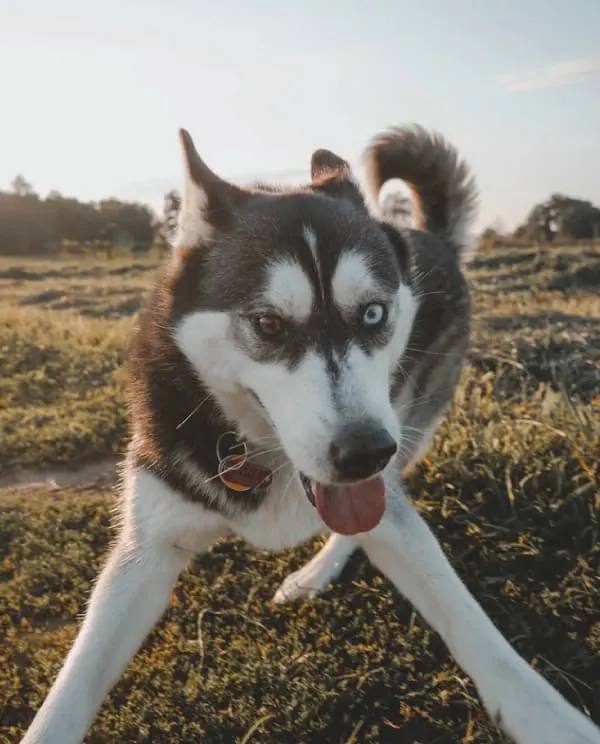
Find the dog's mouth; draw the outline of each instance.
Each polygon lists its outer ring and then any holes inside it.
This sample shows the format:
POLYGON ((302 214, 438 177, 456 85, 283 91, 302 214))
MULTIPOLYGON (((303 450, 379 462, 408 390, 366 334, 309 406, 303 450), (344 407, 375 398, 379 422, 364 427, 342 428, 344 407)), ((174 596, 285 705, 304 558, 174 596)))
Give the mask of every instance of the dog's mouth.
POLYGON ((335 485, 323 484, 313 480, 300 472, 300 478, 307 496, 327 526, 336 533, 347 536, 370 531, 376 527, 382 519, 385 509, 385 488, 383 478, 379 475, 369 479, 349 484, 335 485))
MULTIPOLYGON (((317 510, 322 520, 332 531, 342 535, 351 536, 374 529, 382 519, 385 509, 385 487, 383 479, 380 475, 353 483, 339 484, 323 484, 310 478, 300 471, 297 471, 308 499, 317 510)), ((260 398, 253 390, 249 389, 250 394, 273 427, 276 428, 260 398)))

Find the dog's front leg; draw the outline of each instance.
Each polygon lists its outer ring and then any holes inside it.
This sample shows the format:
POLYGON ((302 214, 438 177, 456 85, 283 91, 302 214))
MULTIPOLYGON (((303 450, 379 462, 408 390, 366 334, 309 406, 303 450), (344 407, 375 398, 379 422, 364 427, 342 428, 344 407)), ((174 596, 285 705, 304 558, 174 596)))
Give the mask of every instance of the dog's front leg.
MULTIPOLYGON (((125 522, 118 540, 94 588, 82 626, 58 676, 21 744, 80 744, 92 723, 105 695, 117 680, 167 606, 175 581, 192 553, 177 546, 171 528, 185 516, 178 513, 178 497, 149 476, 137 476, 131 487, 130 501, 126 506, 125 522), (149 488, 152 493, 143 493, 141 485, 149 488)), ((194 549, 207 548, 214 538, 214 532, 195 533, 194 549)))
POLYGON ((333 533, 328 539, 326 543, 312 559, 296 571, 288 575, 278 589, 273 598, 275 603, 282 604, 304 597, 313 598, 322 592, 340 574, 356 547, 356 543, 352 538, 333 533))
POLYGON ((81 629, 49 694, 25 736, 22 744, 76 744, 82 741, 106 693, 118 678, 166 606, 172 587, 184 563, 181 551, 166 546, 132 545, 122 538, 113 550, 92 594, 88 610, 81 629))
POLYGON ((586 717, 569 704, 554 688, 525 662, 502 636, 451 567, 438 542, 424 521, 396 485, 396 493, 390 494, 385 517, 377 528, 360 536, 360 543, 372 561, 414 605, 427 621, 441 636, 463 670, 471 676, 490 715, 517 744, 600 744, 600 730, 586 717))

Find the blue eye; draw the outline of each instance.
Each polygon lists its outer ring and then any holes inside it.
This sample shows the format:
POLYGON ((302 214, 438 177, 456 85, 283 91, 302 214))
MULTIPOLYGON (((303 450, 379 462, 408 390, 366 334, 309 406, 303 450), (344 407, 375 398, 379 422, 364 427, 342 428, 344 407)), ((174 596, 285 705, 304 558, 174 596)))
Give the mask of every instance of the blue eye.
POLYGON ((364 308, 362 318, 362 322, 365 327, 375 328, 383 324, 387 318, 387 310, 386 306, 380 303, 371 303, 364 308))

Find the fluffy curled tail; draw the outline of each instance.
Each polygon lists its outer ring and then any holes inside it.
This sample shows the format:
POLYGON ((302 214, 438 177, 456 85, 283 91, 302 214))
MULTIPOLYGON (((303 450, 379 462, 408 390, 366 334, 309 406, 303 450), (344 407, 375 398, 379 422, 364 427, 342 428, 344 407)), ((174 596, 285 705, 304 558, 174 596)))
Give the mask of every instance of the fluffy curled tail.
POLYGON ((391 179, 402 179, 409 187, 413 196, 414 227, 436 234, 446 242, 463 263, 470 259, 473 248, 473 237, 468 233, 477 212, 478 195, 475 180, 466 164, 460 157, 456 149, 438 133, 428 131, 416 124, 404 127, 392 128, 377 135, 366 148, 364 158, 367 195, 373 203, 377 203, 380 191, 384 184, 391 179))

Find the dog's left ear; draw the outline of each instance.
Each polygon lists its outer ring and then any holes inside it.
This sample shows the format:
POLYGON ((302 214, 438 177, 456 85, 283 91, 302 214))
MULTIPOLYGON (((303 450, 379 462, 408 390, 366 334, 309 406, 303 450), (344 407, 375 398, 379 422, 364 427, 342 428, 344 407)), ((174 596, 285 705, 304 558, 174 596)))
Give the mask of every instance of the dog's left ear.
POLYGON ((346 161, 329 150, 323 149, 318 149, 313 152, 311 159, 311 177, 313 181, 318 181, 324 178, 335 178, 340 179, 347 178, 351 178, 351 170, 349 165, 346 161))
POLYGON ((213 237, 215 233, 226 230, 231 221, 234 212, 250 195, 245 190, 222 179, 212 171, 200 157, 195 147, 191 135, 184 129, 179 129, 179 137, 183 152, 186 175, 186 184, 178 219, 177 231, 174 241, 175 251, 199 247, 213 237))
POLYGON ((312 188, 321 191, 330 195, 348 199, 358 205, 366 208, 364 198, 355 180, 348 162, 327 149, 318 149, 313 152, 311 159, 311 168, 312 188))

